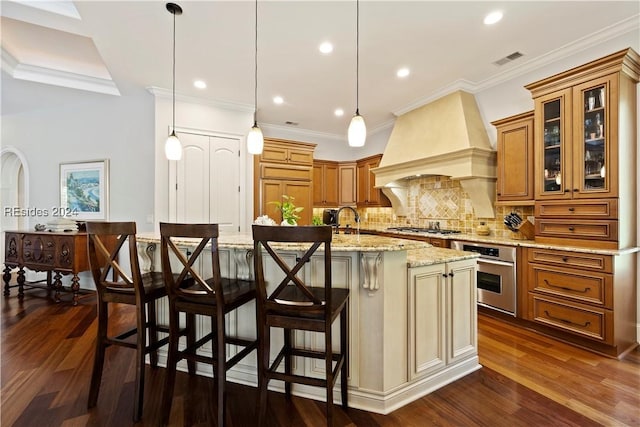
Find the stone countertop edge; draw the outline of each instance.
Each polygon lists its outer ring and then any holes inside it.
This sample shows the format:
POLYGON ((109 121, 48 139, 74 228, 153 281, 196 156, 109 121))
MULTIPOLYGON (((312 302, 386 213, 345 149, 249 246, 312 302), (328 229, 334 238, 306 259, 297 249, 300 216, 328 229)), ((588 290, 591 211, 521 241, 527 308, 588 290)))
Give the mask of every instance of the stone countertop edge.
POLYGON ((413 268, 418 267, 438 264, 462 260, 478 258, 481 255, 477 253, 434 247, 429 248, 409 250, 407 253, 407 264, 409 268, 413 268))
MULTIPOLYGON (((333 252, 352 252, 354 251, 365 252, 418 250, 432 247, 429 243, 406 239, 381 236, 371 235, 343 235, 334 235, 332 242, 331 248, 333 252)), ((233 234, 221 234, 218 238, 218 244, 220 248, 233 249, 253 249, 253 236, 249 233, 235 233, 233 234)), ((138 243, 154 243, 158 244, 160 241, 160 236, 155 233, 140 233, 136 236, 138 243)), ((273 244, 274 249, 285 250, 305 250, 311 246, 307 244, 290 244, 292 243, 273 244)), ((179 245, 192 246, 198 243, 198 239, 180 238, 173 240, 179 245)))
POLYGON ((410 236, 431 237, 449 240, 458 240, 478 243, 497 244, 510 246, 560 250, 575 252, 609 255, 624 255, 637 252, 640 252, 640 247, 633 247, 621 249, 607 249, 557 245, 542 243, 538 243, 532 240, 518 240, 493 236, 483 236, 462 233, 456 234, 446 234, 419 232, 404 232, 395 230, 379 229, 361 229, 361 232, 380 232, 402 236, 410 236))

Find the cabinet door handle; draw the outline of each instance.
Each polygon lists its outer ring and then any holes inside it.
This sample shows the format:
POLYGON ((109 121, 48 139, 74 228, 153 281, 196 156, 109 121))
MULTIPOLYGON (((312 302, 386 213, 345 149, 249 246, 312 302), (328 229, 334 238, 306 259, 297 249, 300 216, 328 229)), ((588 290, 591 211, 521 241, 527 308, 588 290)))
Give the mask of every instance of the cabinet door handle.
POLYGON ((575 188, 572 190, 575 192, 579 192, 579 189, 575 188))
POLYGON ((50 241, 48 242, 47 243, 47 247, 49 247, 49 248, 54 246, 54 243, 50 241))
POLYGON ((568 257, 564 256, 566 257, 562 257, 562 261, 564 262, 567 262, 568 261, 568 257))
POLYGON ((446 272, 445 274, 444 272, 442 275, 443 278, 446 278, 447 276, 446 272))
POLYGON ((576 210, 574 209, 576 208, 570 207, 569 206, 568 211, 573 212, 576 210))
POLYGON ((496 194, 499 196, 501 196, 501 193, 499 192, 496 194))
POLYGON ((568 291, 583 293, 587 293, 590 289, 589 287, 584 288, 583 290, 575 289, 564 286, 551 284, 547 279, 544 279, 545 284, 550 287, 556 288, 568 291))
POLYGON ((567 193, 571 191, 570 189, 565 189, 564 192, 567 193))
POLYGON ((550 319, 559 321, 563 323, 568 324, 575 325, 581 327, 587 327, 589 326, 591 322, 589 321, 585 322, 584 324, 576 323, 570 320, 558 317, 552 316, 546 309, 544 312, 546 316, 550 319))
POLYGON ((569 226, 571 227, 568 227, 569 232, 570 231, 574 231, 574 227, 573 226, 569 226))
POLYGON ((451 273, 448 273, 449 277, 454 277, 454 273, 453 272, 449 272, 451 273))

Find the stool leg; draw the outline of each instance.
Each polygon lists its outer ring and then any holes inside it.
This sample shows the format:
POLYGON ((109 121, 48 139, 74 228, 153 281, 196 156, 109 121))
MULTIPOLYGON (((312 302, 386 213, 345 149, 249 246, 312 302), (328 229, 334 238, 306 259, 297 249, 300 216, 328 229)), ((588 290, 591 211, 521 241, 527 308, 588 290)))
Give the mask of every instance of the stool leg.
POLYGON ((332 357, 332 349, 331 324, 325 332, 325 359, 326 381, 326 412, 327 426, 333 426, 333 380, 332 357))
POLYGON ((217 319, 217 328, 215 332, 216 336, 217 358, 216 374, 217 380, 217 403, 218 407, 217 414, 217 425, 221 427, 225 425, 226 400, 225 395, 226 371, 226 356, 225 333, 225 323, 224 312, 219 308, 216 313, 217 319))
POLYGON ((169 336, 168 355, 165 379, 162 397, 162 426, 168 425, 170 415, 174 389, 176 372, 176 366, 178 359, 178 344, 180 335, 179 324, 179 316, 174 304, 170 302, 169 309, 169 336))
MULTIPOLYGON (((284 329, 284 333, 285 359, 285 373, 290 376, 292 372, 292 340, 293 330, 289 329, 284 329)), ((285 384, 285 395, 288 400, 292 399, 291 398, 291 382, 287 381, 285 384)))
POLYGON ((343 365, 341 369, 341 392, 342 408, 347 410, 348 406, 348 366, 349 362, 348 335, 348 329, 347 325, 348 319, 348 309, 345 304, 345 308, 341 312, 340 316, 341 342, 340 349, 343 356, 343 365))
MULTIPOLYGON (((157 301, 153 300, 148 303, 148 317, 147 328, 149 332, 149 345, 153 347, 157 345, 158 340, 157 317, 156 306, 156 302, 157 301)), ((157 368, 158 358, 158 353, 157 349, 150 352, 150 364, 153 368, 157 368)))
POLYGON ((136 364, 136 374, 134 398, 134 423, 140 420, 142 416, 144 393, 145 369, 145 357, 147 324, 146 321, 146 304, 142 303, 137 309, 137 335, 136 364))
POLYGON ((105 302, 98 300, 97 305, 97 320, 98 320, 94 362, 92 374, 88 402, 88 408, 92 408, 96 406, 100 387, 106 346, 105 341, 107 335, 108 317, 108 306, 105 302))
POLYGON ((267 372, 269 368, 270 340, 270 327, 262 322, 258 323, 258 334, 259 338, 258 351, 258 389, 259 393, 258 408, 258 425, 263 426, 266 419, 267 402, 268 380, 267 372))
MULTIPOLYGON (((186 324, 187 332, 186 330, 187 344, 187 348, 191 348, 195 345, 196 337, 196 331, 195 314, 191 313, 185 313, 186 319, 186 324)), ((188 371, 189 375, 196 375, 196 361, 189 359, 187 361, 188 371)))

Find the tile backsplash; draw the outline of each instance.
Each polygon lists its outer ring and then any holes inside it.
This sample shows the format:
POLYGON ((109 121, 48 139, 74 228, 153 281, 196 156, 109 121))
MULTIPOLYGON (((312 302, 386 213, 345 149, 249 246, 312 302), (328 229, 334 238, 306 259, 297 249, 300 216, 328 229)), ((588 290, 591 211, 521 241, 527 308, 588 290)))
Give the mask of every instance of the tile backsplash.
MULTIPOLYGON (((476 218, 473 209, 470 198, 460 185, 459 181, 440 176, 432 176, 414 179, 410 181, 408 191, 408 216, 396 216, 392 208, 358 208, 361 219, 361 227, 378 229, 390 227, 405 226, 428 227, 430 222, 439 221, 440 228, 459 230, 464 233, 473 234, 481 221, 490 227, 491 235, 499 237, 509 237, 513 234, 503 223, 504 216, 512 212, 518 213, 522 218, 533 217, 533 206, 495 206, 496 218, 476 218)), ((353 213, 344 209, 341 214, 341 223, 354 225, 353 213)), ((323 208, 314 208, 314 215, 322 216, 323 208)))

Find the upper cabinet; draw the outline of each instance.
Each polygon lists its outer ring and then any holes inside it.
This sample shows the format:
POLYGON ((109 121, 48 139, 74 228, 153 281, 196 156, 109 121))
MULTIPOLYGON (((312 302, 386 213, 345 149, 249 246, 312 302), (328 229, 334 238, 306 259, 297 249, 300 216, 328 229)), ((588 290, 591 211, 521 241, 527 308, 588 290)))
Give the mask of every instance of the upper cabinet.
POLYGON ((535 158, 535 200, 555 199, 610 198, 619 196, 619 183, 620 161, 634 149, 635 134, 630 123, 636 117, 631 110, 636 108, 635 84, 638 77, 638 54, 628 49, 527 86, 535 100, 535 158))
POLYGON ((526 86, 531 91, 535 105, 535 161, 534 174, 536 225, 536 241, 613 248, 634 247, 637 223, 637 167, 636 163, 637 141, 637 95, 636 88, 640 75, 640 56, 630 48, 526 86))
POLYGON ((357 188, 356 184, 357 180, 357 171, 356 162, 341 162, 339 165, 339 206, 355 206, 357 201, 356 198, 357 188))
POLYGON ((534 111, 525 113, 513 116, 492 122, 497 129, 497 204, 520 205, 534 205, 534 111))
POLYGON ((358 160, 356 164, 357 176, 357 207, 390 207, 391 205, 389 199, 384 195, 380 189, 374 187, 375 181, 375 176, 371 170, 372 169, 379 166, 382 154, 372 156, 358 160))
POLYGON ((311 225, 313 209, 313 153, 315 149, 315 144, 269 138, 265 138, 263 151, 261 155, 254 157, 254 218, 261 215, 268 215, 278 222, 282 220, 281 215, 271 202, 282 201, 282 195, 293 197, 295 206, 303 207, 298 225, 311 225))
POLYGON ((339 163, 334 161, 314 160, 313 165, 313 207, 337 207, 339 203, 338 197, 339 195, 339 163))

